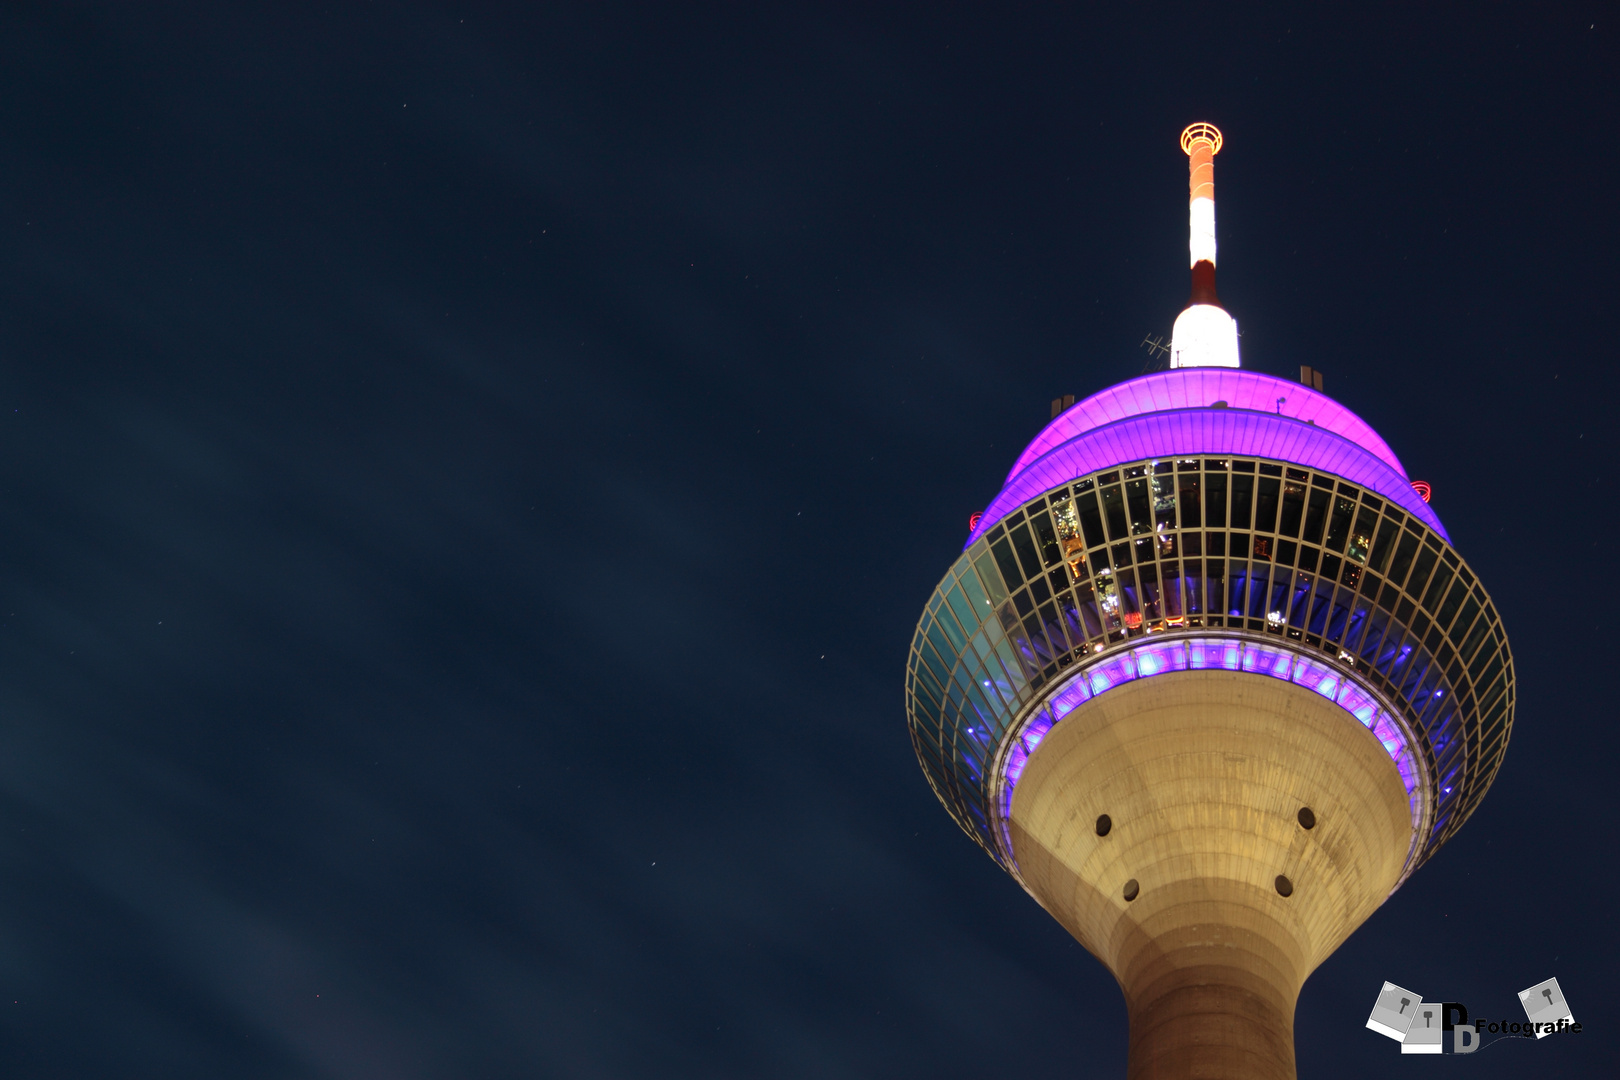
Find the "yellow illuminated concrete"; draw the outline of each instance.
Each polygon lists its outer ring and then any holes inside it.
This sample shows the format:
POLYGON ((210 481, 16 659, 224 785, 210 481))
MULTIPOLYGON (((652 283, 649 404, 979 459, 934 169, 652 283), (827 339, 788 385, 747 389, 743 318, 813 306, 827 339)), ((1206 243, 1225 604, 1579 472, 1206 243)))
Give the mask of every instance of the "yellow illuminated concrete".
POLYGON ((1266 1080, 1294 1077, 1293 1018, 1298 992, 1309 973, 1381 904, 1399 879, 1413 839, 1409 798, 1394 765, 1374 736, 1343 710, 1309 690, 1267 676, 1223 671, 1168 673, 1118 686, 1078 707, 1053 729, 1030 758, 1014 793, 1009 828, 1020 876, 1042 905, 1117 976, 1130 1012, 1129 1077, 1266 1080), (1309 831, 1298 823, 1300 807, 1310 807, 1317 823, 1309 831), (1108 836, 1096 835, 1096 818, 1106 813, 1113 823, 1108 836), (1121 893, 1133 878, 1141 891, 1128 903, 1121 893), (1275 887, 1281 874, 1294 888, 1286 899, 1275 887))

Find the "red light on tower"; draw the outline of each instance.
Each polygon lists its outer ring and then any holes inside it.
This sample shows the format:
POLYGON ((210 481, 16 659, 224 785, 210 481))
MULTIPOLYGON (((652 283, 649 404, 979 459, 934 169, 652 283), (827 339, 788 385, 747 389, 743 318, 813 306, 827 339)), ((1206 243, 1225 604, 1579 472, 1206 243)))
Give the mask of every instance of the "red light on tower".
POLYGON ((976 529, 983 517, 983 511, 971 513, 969 521, 970 532, 976 529))
POLYGON ((1427 482, 1419 480, 1411 481, 1411 485, 1416 492, 1425 503, 1430 503, 1432 492, 1432 486, 1427 482))

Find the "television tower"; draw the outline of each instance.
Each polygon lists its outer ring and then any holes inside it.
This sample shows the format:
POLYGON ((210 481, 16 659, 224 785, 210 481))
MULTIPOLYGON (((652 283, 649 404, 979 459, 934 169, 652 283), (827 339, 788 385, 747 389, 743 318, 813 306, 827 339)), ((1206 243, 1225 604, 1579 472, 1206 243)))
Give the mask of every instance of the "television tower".
POLYGON ((1211 124, 1192 124, 1180 138, 1190 164, 1191 300, 1175 323, 1170 370, 1114 385, 1060 411, 1021 454, 924 610, 910 651, 905 695, 913 744, 932 788, 960 826, 1118 979, 1129 1009, 1129 1078, 1294 1078, 1294 1003, 1310 973, 1465 822, 1496 775, 1513 724, 1514 673, 1504 629, 1487 594, 1388 445, 1361 419, 1323 393, 1320 374, 1302 368, 1301 383, 1240 368, 1235 324, 1216 298, 1213 163, 1223 137, 1211 124))

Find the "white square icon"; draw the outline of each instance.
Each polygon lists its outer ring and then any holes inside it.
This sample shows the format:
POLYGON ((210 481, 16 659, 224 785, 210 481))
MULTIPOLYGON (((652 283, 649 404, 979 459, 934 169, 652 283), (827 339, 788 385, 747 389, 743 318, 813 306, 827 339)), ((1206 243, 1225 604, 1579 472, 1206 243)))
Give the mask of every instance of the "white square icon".
POLYGON ((1443 1054, 1443 1009, 1440 1003, 1420 1002, 1415 1007, 1415 1014, 1411 1025, 1402 1041, 1401 1054, 1443 1054))
MULTIPOLYGON (((1572 1014, 1555 978, 1551 978, 1520 992, 1519 997, 1530 1022, 1541 1025, 1555 1025, 1561 1020, 1573 1021, 1572 1014)), ((1542 1029, 1535 1032, 1536 1038, 1540 1039, 1555 1031, 1542 1029)))
POLYGON ((1396 1041, 1403 1040, 1411 1026, 1421 1002, 1422 996, 1385 981, 1365 1026, 1396 1041))

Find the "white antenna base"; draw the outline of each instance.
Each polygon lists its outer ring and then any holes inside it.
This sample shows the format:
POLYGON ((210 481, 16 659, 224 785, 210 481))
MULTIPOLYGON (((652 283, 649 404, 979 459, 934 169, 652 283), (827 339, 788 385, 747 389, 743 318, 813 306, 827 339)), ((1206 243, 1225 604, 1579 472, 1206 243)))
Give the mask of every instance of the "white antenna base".
POLYGON ((1171 343, 1170 368, 1201 367, 1240 368, 1237 324, 1223 308, 1208 304, 1195 304, 1184 310, 1175 322, 1171 343))

